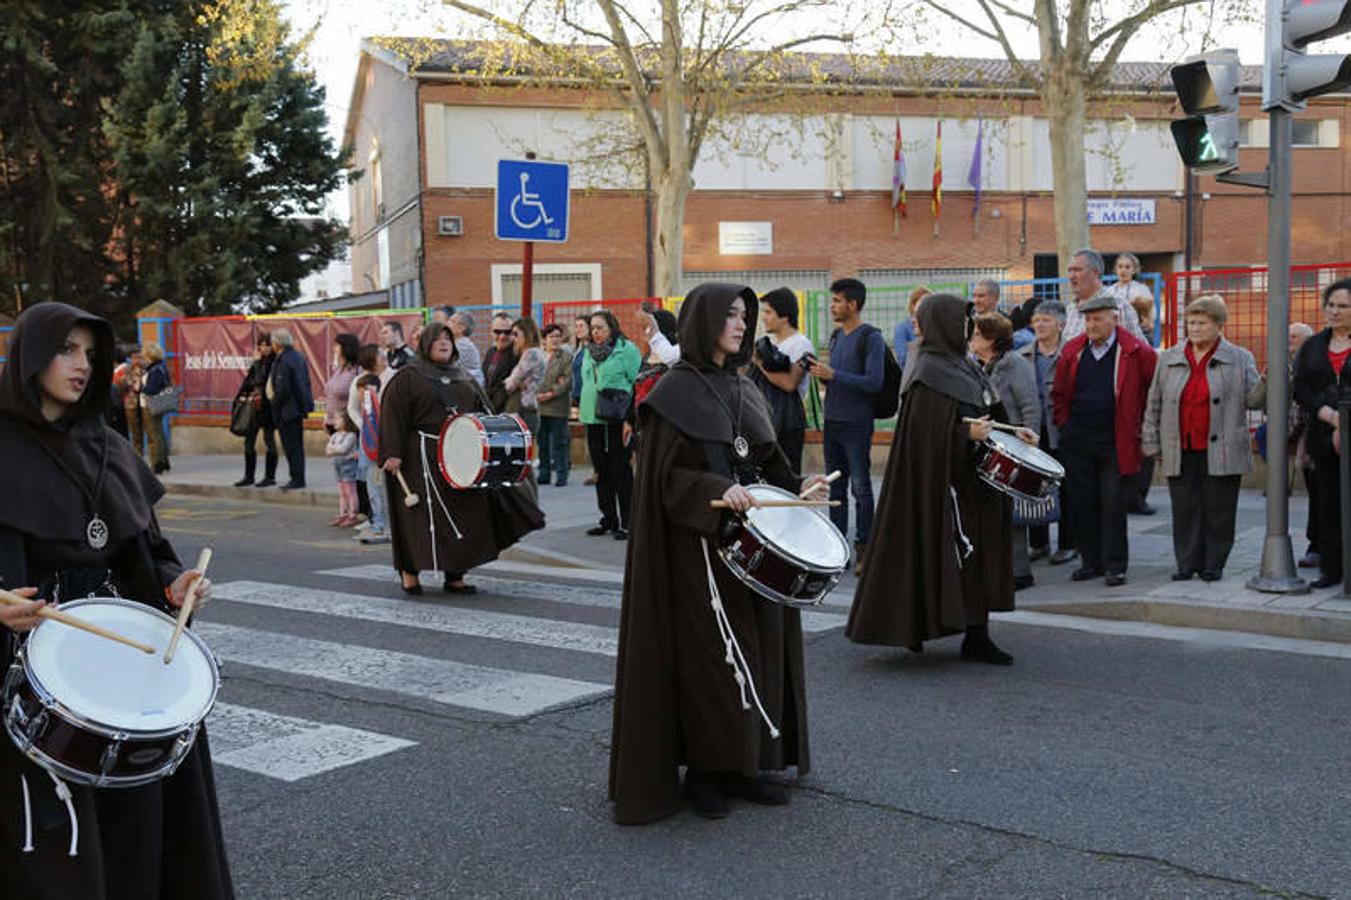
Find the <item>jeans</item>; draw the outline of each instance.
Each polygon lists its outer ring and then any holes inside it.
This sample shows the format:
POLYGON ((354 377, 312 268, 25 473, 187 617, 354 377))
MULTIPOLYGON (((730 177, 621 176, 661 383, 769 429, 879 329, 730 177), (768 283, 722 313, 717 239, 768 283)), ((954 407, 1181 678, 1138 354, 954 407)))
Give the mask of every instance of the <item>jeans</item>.
POLYGON ((304 486, 306 482, 305 459, 303 437, 303 419, 295 419, 278 423, 277 429, 279 433, 288 466, 289 482, 294 485, 304 486))
POLYGON ((164 430, 164 415, 154 416, 147 410, 142 410, 142 425, 148 442, 149 462, 153 469, 158 472, 160 466, 167 465, 169 453, 164 430))
POLYGON ((386 497, 382 481, 383 471, 369 459, 364 452, 358 452, 359 472, 367 487, 370 505, 369 521, 372 529, 378 532, 385 532, 389 529, 386 514, 386 497))
POLYGON ((874 425, 873 421, 838 421, 826 420, 824 430, 824 453, 827 471, 840 470, 842 477, 830 485, 830 499, 841 501, 840 505, 830 508, 830 519, 847 539, 849 518, 847 492, 853 495, 857 513, 855 544, 866 547, 870 537, 874 510, 874 502, 870 470, 870 455, 874 425))
POLYGON ((622 442, 623 422, 608 422, 603 424, 590 424, 586 426, 589 449, 597 477, 596 487, 598 506, 601 516, 600 525, 609 529, 628 529, 633 481, 629 447, 622 442))
POLYGON ((245 480, 253 480, 256 472, 257 456, 256 440, 259 433, 262 433, 265 450, 265 479, 270 480, 275 478, 278 460, 275 430, 272 426, 262 426, 255 424, 248 431, 244 438, 244 446, 245 480))
POLYGON ((566 483, 570 466, 570 437, 567 417, 559 416, 541 415, 538 433, 539 469, 539 480, 541 484, 547 483, 554 474, 557 478, 557 484, 561 485, 566 483))

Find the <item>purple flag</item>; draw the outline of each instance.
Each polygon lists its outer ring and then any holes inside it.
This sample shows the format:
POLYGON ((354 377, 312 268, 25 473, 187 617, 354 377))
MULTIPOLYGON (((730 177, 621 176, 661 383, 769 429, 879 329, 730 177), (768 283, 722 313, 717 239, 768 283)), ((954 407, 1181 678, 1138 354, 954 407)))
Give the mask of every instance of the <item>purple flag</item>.
POLYGON ((983 119, 978 121, 978 133, 974 151, 967 179, 968 183, 975 191, 975 200, 973 208, 973 217, 977 217, 980 211, 981 197, 983 142, 983 119))

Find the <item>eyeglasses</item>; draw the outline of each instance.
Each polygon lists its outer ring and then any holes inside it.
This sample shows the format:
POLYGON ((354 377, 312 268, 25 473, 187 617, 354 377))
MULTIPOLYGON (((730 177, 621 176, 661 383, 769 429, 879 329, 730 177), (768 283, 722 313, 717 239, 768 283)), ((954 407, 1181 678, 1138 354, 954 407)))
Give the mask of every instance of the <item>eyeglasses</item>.
POLYGON ((493 329, 492 332, 493 334, 498 335, 508 336, 512 334, 512 329, 493 329))

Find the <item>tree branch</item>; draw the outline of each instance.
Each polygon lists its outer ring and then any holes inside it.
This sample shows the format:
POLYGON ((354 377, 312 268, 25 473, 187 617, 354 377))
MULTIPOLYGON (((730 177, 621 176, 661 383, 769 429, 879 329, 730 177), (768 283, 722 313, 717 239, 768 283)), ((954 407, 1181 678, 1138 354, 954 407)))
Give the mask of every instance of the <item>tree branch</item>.
POLYGON ((641 70, 641 65, 624 29, 615 0, 597 0, 610 28, 616 54, 623 70, 631 92, 627 99, 650 146, 661 147, 663 140, 663 133, 655 117, 651 103, 651 96, 647 80, 641 70))
POLYGON ((1036 19, 1031 15, 1015 8, 1009 4, 1000 0, 991 0, 991 4, 1013 18, 1022 21, 1035 27, 1037 24, 1036 19))
POLYGON ((1090 40, 1090 53, 1097 51, 1110 41, 1112 45, 1107 54, 1113 65, 1123 52, 1127 42, 1134 37, 1140 28, 1150 20, 1171 11, 1200 2, 1200 0, 1153 0, 1147 6, 1134 15, 1120 21, 1090 40))
POLYGON ((922 0, 923 4, 952 19, 982 37, 995 42, 999 42, 998 35, 982 28, 966 18, 955 13, 941 5, 935 0, 922 0))
POLYGON ((986 15, 995 31, 997 39, 1005 53, 1007 58, 1014 67, 1019 77, 1026 81, 1035 82, 1031 72, 1018 56, 1014 50, 1005 30, 997 15, 991 7, 992 2, 1002 8, 1007 8, 996 0, 977 0, 986 15))

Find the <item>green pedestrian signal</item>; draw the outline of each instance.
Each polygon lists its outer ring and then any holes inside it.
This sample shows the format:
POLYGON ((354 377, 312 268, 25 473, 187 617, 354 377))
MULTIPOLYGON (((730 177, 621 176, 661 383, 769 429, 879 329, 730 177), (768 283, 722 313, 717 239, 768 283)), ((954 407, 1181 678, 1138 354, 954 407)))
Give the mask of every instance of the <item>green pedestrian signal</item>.
POLYGON ((1182 161, 1191 170, 1200 174, 1220 175, 1238 168, 1239 96, 1238 88, 1240 69, 1236 50, 1225 49, 1199 55, 1171 68, 1170 72, 1181 106, 1188 117, 1171 122, 1171 130, 1182 161))

